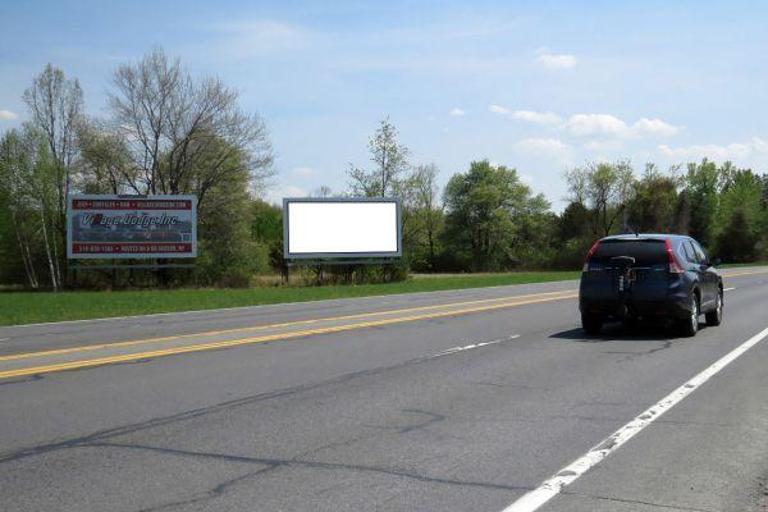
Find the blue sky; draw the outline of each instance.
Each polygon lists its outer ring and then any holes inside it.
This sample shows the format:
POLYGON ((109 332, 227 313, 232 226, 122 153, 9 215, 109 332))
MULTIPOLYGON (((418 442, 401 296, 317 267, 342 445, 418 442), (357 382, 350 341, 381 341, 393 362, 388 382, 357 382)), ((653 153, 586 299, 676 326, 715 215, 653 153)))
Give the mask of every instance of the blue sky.
POLYGON ((48 61, 83 83, 89 115, 102 116, 112 71, 119 63, 136 60, 155 44, 181 59, 194 74, 216 75, 240 91, 243 109, 260 112, 270 129, 278 174, 268 196, 303 195, 323 185, 345 189, 348 164, 367 165, 366 141, 384 115, 389 115, 416 163, 436 162, 444 182, 452 173, 466 170, 470 161, 484 158, 516 168, 535 191, 542 192, 560 209, 565 192, 562 171, 587 160, 629 158, 639 172, 648 160, 663 166, 708 156, 765 171, 768 163, 768 73, 766 24, 768 5, 748 2, 396 2, 207 1, 163 2, 50 1, 16 2, 5 0, 0 21, 0 131, 20 124, 27 117, 20 94, 48 61))

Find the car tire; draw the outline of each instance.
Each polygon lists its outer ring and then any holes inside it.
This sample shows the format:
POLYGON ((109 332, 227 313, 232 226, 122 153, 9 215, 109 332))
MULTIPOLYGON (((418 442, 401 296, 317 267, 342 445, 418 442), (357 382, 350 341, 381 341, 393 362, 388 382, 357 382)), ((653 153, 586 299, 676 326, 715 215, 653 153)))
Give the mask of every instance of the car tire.
POLYGON ((694 294, 691 294, 690 301, 691 312, 687 317, 679 321, 679 328, 681 336, 690 337, 695 336, 698 330, 698 320, 700 313, 698 297, 694 294))
POLYGON ((715 309, 713 311, 706 313, 705 317, 707 326, 718 326, 722 323, 723 307, 723 293, 721 289, 717 296, 717 301, 715 309))
POLYGON ((597 316, 593 315, 586 314, 582 314, 581 319, 583 330, 588 334, 592 335, 599 334, 601 330, 603 322, 601 318, 597 316))

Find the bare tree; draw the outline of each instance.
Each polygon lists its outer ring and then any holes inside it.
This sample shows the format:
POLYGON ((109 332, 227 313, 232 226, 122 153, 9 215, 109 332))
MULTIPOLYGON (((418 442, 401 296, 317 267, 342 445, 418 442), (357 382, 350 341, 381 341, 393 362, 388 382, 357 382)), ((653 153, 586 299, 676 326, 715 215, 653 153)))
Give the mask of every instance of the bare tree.
POLYGON ((30 111, 33 125, 44 135, 54 163, 53 176, 55 187, 55 198, 56 210, 53 214, 54 233, 51 242, 53 257, 53 269, 57 282, 61 282, 61 260, 66 234, 66 200, 72 181, 73 165, 78 152, 77 131, 82 118, 83 102, 83 93, 78 81, 74 79, 67 79, 62 70, 48 64, 41 73, 34 78, 32 86, 25 90, 23 97, 30 111))
POLYGON ((369 140, 368 146, 372 161, 375 166, 371 171, 351 166, 348 172, 352 192, 357 195, 376 197, 377 196, 398 195, 402 192, 400 188, 410 167, 408 159, 409 149, 397 141, 398 131, 388 118, 381 120, 379 128, 369 140))
POLYGON ((81 157, 78 163, 78 176, 81 180, 78 188, 87 193, 104 194, 123 194, 137 191, 133 185, 137 182, 137 171, 132 162, 126 141, 118 135, 109 131, 107 127, 96 121, 91 121, 82 124, 78 137, 81 153, 81 157))
POLYGON ((609 235, 615 226, 619 218, 623 218, 626 225, 625 212, 634 191, 634 177, 632 167, 628 161, 620 161, 613 163, 590 163, 583 167, 576 168, 566 173, 566 177, 572 200, 584 204, 593 211, 593 218, 594 222, 592 228, 595 235, 605 236, 609 235))
POLYGON ((330 186, 325 185, 321 185, 321 186, 310 193, 308 197, 317 198, 327 198, 334 197, 333 191, 330 186))
POLYGON ((196 193, 201 204, 208 190, 232 176, 247 171, 254 190, 258 190, 272 173, 272 153, 265 125, 257 114, 249 115, 239 109, 237 92, 227 87, 217 78, 194 79, 181 65, 180 60, 170 60, 162 49, 156 48, 144 56, 138 63, 121 65, 114 73, 114 90, 108 99, 114 127, 126 142, 127 152, 136 171, 135 176, 125 181, 131 190, 143 194, 167 194, 196 193))

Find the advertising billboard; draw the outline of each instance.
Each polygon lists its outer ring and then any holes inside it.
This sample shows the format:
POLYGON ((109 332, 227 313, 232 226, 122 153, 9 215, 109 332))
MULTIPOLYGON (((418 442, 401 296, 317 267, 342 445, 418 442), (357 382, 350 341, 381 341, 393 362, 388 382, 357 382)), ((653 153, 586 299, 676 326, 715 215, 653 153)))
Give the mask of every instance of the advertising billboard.
POLYGON ((289 259, 306 259, 364 257, 398 257, 402 256, 401 237, 401 208, 399 199, 373 198, 299 198, 283 200, 284 237, 284 258, 289 259))
POLYGON ((197 256, 197 198, 191 195, 120 196, 114 195, 75 195, 68 198, 67 225, 67 255, 69 259, 120 258, 192 258, 197 256))

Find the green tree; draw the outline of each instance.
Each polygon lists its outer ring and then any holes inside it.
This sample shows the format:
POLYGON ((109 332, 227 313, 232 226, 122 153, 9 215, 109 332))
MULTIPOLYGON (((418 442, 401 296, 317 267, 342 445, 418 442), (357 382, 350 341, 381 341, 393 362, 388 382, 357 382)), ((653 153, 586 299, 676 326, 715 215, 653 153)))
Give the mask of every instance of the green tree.
POLYGON ((398 197, 402 195, 402 187, 411 168, 409 161, 409 149, 398 141, 398 131, 388 117, 380 121, 379 127, 369 140, 368 147, 373 168, 369 170, 362 168, 350 166, 348 173, 352 193, 357 196, 374 197, 398 197))
POLYGON ((437 264, 437 258, 441 248, 439 239, 444 223, 444 215, 442 206, 439 199, 439 188, 437 182, 439 170, 435 164, 418 165, 413 171, 406 183, 401 187, 405 193, 404 209, 408 219, 403 241, 410 264, 416 269, 430 271, 434 270, 437 264))
POLYGON ((678 199, 678 183, 674 176, 662 174, 654 164, 647 164, 645 172, 641 179, 635 182, 633 198, 628 207, 628 222, 631 229, 637 232, 650 232, 667 233, 676 231, 676 207, 678 199))
POLYGON ((718 255, 726 261, 752 261, 756 254, 756 247, 765 230, 765 206, 763 200, 763 190, 761 178, 750 170, 738 169, 729 166, 721 169, 723 176, 723 183, 719 198, 719 207, 716 218, 717 243, 715 247, 718 255))
POLYGON ((581 201, 573 201, 568 204, 560 216, 557 221, 557 238, 562 241, 566 241, 572 239, 594 239, 593 233, 590 228, 593 224, 592 213, 581 201))
POLYGON ((258 266, 258 271, 262 272, 272 268, 285 273, 286 269, 283 257, 283 224, 281 208, 258 199, 251 202, 251 238, 256 244, 257 251, 256 256, 262 262, 258 266))
POLYGON ((700 163, 689 163, 687 167, 687 173, 683 179, 689 227, 689 234, 709 248, 714 244, 716 233, 716 222, 719 206, 719 195, 723 181, 723 169, 717 167, 714 162, 705 159, 700 163))
POLYGON ((0 141, 0 194, 5 200, 5 209, 8 213, 16 236, 17 254, 24 267, 27 284, 34 289, 41 285, 40 277, 43 269, 48 273, 51 289, 58 290, 62 284, 58 258, 60 253, 58 235, 58 176, 59 170, 43 134, 27 123, 22 130, 11 130, 5 133, 0 141))
POLYGON ((444 200, 447 209, 445 232, 446 251, 454 256, 461 267, 472 270, 489 270, 511 267, 515 262, 515 242, 526 243, 525 235, 530 231, 527 224, 538 215, 542 215, 549 208, 542 196, 532 197, 529 187, 521 182, 515 170, 500 166, 492 166, 487 160, 471 162, 469 172, 452 175, 445 189, 444 200))

